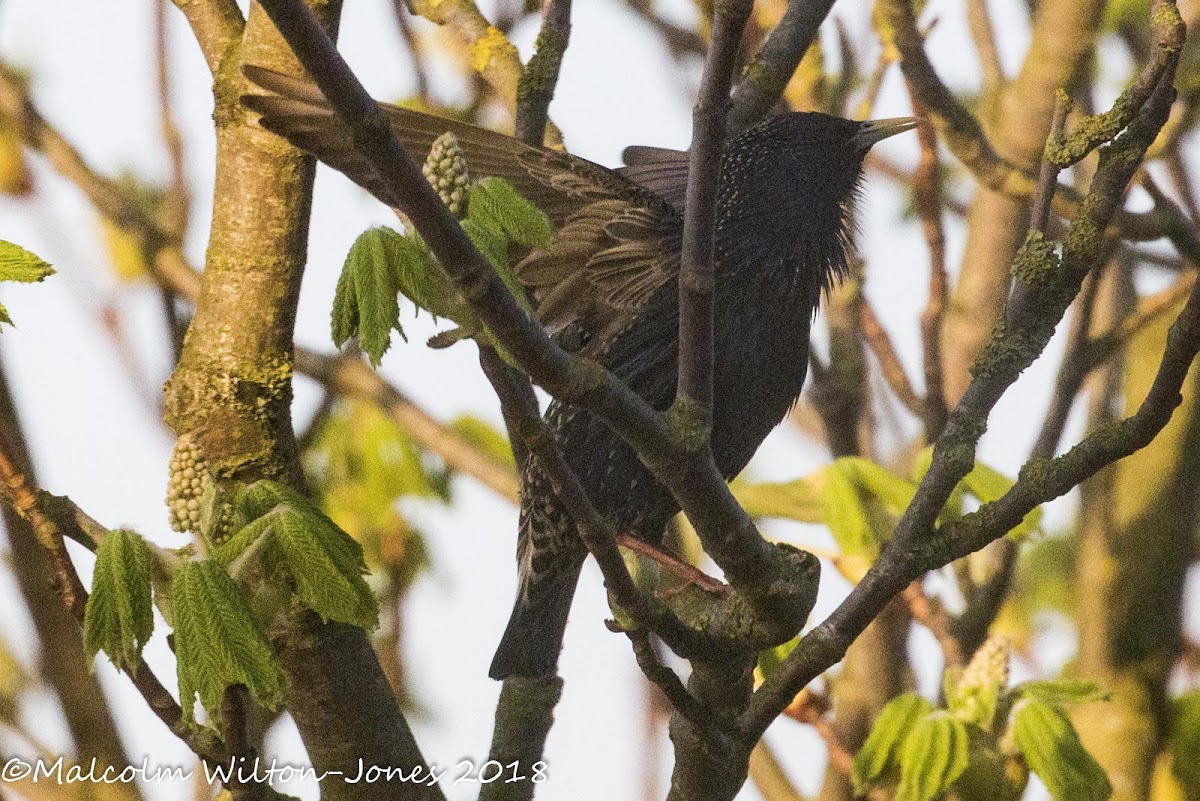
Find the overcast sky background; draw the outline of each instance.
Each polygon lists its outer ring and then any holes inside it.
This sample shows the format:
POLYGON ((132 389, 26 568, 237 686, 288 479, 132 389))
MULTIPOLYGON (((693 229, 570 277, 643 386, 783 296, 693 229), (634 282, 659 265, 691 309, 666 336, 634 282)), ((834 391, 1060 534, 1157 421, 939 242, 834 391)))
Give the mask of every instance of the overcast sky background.
MULTIPOLYGON (((4 331, 0 344, 45 489, 65 494, 110 528, 126 524, 165 546, 184 544, 169 528, 162 502, 172 438, 156 412, 157 390, 171 370, 153 288, 117 286, 105 262, 94 215, 80 194, 35 158, 40 195, 31 203, 0 198, 0 238, 17 242, 54 264, 59 273, 39 286, 5 286, 0 292, 18 326, 4 331), (119 309, 148 384, 132 387, 98 318, 103 303, 119 309)), ((486 756, 498 684, 486 678, 486 665, 511 608, 516 511, 470 479, 461 478, 452 509, 417 503, 408 510, 427 534, 435 569, 412 590, 405 647, 418 699, 426 711, 410 718, 426 758, 443 766, 486 756)), ((166 180, 166 157, 159 138, 153 76, 150 0, 7 0, 0 4, 0 56, 34 71, 34 97, 42 112, 102 171, 114 176, 123 169, 166 180)), ((651 30, 613 0, 575 2, 573 37, 551 113, 572 152, 612 166, 630 143, 687 147, 695 72, 678 73, 651 30)), ((600 623, 608 612, 598 573, 589 563, 578 593, 562 660, 566 688, 547 750, 550 778, 540 800, 640 798, 642 758, 642 682, 624 638, 608 634, 600 623)), ((917 316, 924 303, 928 277, 926 248, 915 224, 900 221, 900 196, 886 180, 871 180, 860 209, 860 248, 868 263, 867 290, 920 390, 917 316)), ((300 302, 297 343, 329 351, 329 309, 338 272, 350 243, 366 226, 396 223, 391 212, 324 166, 318 173, 309 265, 300 302)), ((410 343, 395 340, 382 372, 441 419, 469 411, 499 424, 498 410, 469 343, 434 353, 421 344, 432 329, 427 318, 403 319, 410 343)), ((208 231, 214 150, 210 77, 180 13, 170 13, 175 113, 184 136, 193 204, 188 254, 201 265, 208 231)), ((356 0, 345 5, 340 46, 371 91, 383 100, 407 96, 414 89, 387 0, 356 0)), ((1055 367, 1045 358, 1027 372, 994 412, 979 457, 1013 476, 1036 436, 1028 421, 1041 418, 1055 367)), ((163 728, 123 677, 102 660, 98 666, 133 755, 148 754, 152 765, 194 765, 192 754, 163 728)), ((977 75, 960 2, 931 0, 924 14, 940 18, 929 47, 944 76, 957 88, 973 89, 977 75)), ((808 729, 785 719, 767 733, 804 793, 816 793, 824 760, 819 739, 808 729)), ((828 457, 785 427, 768 440, 749 469, 758 478, 805 476, 828 457)), ((1010 74, 1027 43, 1022 3, 991 3, 1010 74)), ((51 747, 66 746, 65 731, 54 705, 42 701, 24 710, 51 747)), ((32 631, 23 611, 0 618, 0 636, 30 665, 32 631)), ((302 748, 289 721, 271 734, 269 756, 302 764, 302 748)), ((775 523, 768 531, 801 544, 831 546, 827 533, 816 527, 775 523)), ((813 622, 821 620, 844 595, 847 585, 827 566, 813 622)), ((907 115, 906 94, 892 71, 874 116, 907 115)), ((174 688, 174 670, 160 625, 147 657, 165 683, 174 688)), ((1043 667, 1054 669, 1074 647, 1061 629, 1042 644, 1043 667)), ((297 378, 296 421, 301 427, 318 399, 312 384, 297 378)), ((867 23, 869 4, 842 0, 834 11, 858 31, 867 23)), ((911 165, 916 155, 915 137, 903 136, 880 145, 892 158, 911 165)), ((919 664, 936 666, 936 645, 921 631, 912 643, 919 664)), ((20 602, 9 573, 0 571, 0 609, 18 609, 20 602)), ((958 268, 962 231, 949 225, 949 266, 958 268)), ((151 791, 155 799, 188 798, 188 788, 170 784, 151 791)), ((537 25, 518 27, 514 38, 527 58, 537 25)), ((477 786, 445 786, 449 799, 474 798, 477 786)), ((685 21, 693 14, 689 0, 671 0, 672 12, 685 21)), ((1067 518, 1071 499, 1050 510, 1048 527, 1067 518)), ((315 786, 278 787, 314 799, 315 786)), ((933 693, 937 672, 929 669, 922 685, 933 693)), ((10 736, 0 735, 0 751, 16 748, 10 736)), ((874 50, 859 55, 867 66, 875 62, 874 50)), ((750 784, 739 798, 758 799, 750 784)), ((1079 433, 1077 414, 1066 439, 1079 433)), ((78 559, 86 574, 91 557, 78 559)))

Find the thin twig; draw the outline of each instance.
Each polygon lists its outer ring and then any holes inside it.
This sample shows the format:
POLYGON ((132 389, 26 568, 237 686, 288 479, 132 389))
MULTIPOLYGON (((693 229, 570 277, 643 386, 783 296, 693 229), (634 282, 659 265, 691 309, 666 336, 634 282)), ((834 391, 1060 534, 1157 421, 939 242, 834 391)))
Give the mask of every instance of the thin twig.
MULTIPOLYGON (((948 299, 945 238, 942 217, 945 199, 942 189, 941 165, 936 132, 930 124, 917 127, 920 157, 912 178, 914 200, 929 252, 930 277, 927 303, 920 317, 925 395, 920 417, 924 425, 926 443, 935 441, 944 427, 948 412, 946 404, 942 352, 942 332, 948 299)), ((915 115, 922 116, 923 110, 914 95, 912 101, 915 115)))
POLYGON ((714 8, 712 39, 703 70, 699 94, 693 113, 693 134, 690 151, 679 283, 679 350, 676 410, 686 427, 703 430, 705 446, 711 424, 714 351, 713 297, 717 185, 724 142, 732 72, 743 30, 753 2, 723 2, 714 8))
POLYGON ((953 619, 940 603, 927 595, 919 582, 912 582, 901 594, 913 618, 927 628, 934 636, 940 645, 946 668, 962 667, 964 663, 962 647, 953 632, 953 619))
POLYGON ((419 37, 413 26, 405 0, 393 0, 392 4, 396 21, 410 58, 410 64, 416 88, 417 95, 427 107, 431 105, 431 97, 430 84, 425 67, 423 53, 423 47, 419 37))
POLYGON ((626 5, 655 30, 661 37, 671 55, 678 60, 681 56, 696 55, 703 56, 706 49, 704 41, 695 31, 684 28, 658 14, 655 10, 652 0, 627 0, 626 5))
POLYGON ((622 630, 629 640, 639 666, 646 678, 659 688, 675 710, 703 732, 719 732, 727 735, 732 733, 732 722, 722 720, 696 698, 690 694, 676 673, 661 662, 655 652, 649 633, 645 629, 622 630))
POLYGON ((571 26, 571 0, 545 0, 542 26, 536 42, 536 52, 530 59, 518 82, 515 115, 515 137, 528 144, 538 146, 542 144, 547 131, 548 109, 557 85, 562 61, 568 45, 571 26))
MULTIPOLYGON (((1031 207, 1030 229, 1045 233, 1051 204, 1057 187, 1057 178, 1062 168, 1054 159, 1043 156, 1038 182, 1031 207)), ((1065 91, 1059 90, 1056 96, 1047 148, 1061 140, 1067 116, 1071 109, 1071 102, 1065 91)))
POLYGON ((995 34, 985 0, 967 0, 967 20, 971 36, 978 54, 981 73, 981 90, 984 97, 992 97, 1004 83, 1004 77, 997 47, 995 34))
POLYGON ((881 370, 888 384, 896 396, 913 415, 919 417, 923 416, 923 402, 914 389, 902 365, 889 335, 878 319, 871 304, 864 299, 860 307, 860 323, 863 336, 879 362, 881 370))
POLYGON ((731 135, 739 133, 767 115, 778 102, 789 81, 817 35, 820 27, 832 8, 833 0, 789 0, 787 9, 776 28, 769 34, 760 52, 751 62, 733 92, 727 127, 731 135))
POLYGON ((1076 313, 1069 333, 1064 355, 1042 428, 1030 456, 1044 458, 1053 456, 1057 450, 1070 410, 1089 371, 1086 356, 1093 312, 1103 271, 1099 269, 1092 271, 1085 281, 1079 298, 1075 305, 1076 313))
MULTIPOLYGON (((524 70, 516 47, 498 28, 490 24, 473 0, 410 0, 409 7, 416 13, 440 26, 445 26, 466 45, 471 55, 471 64, 495 91, 498 96, 515 118, 517 104, 520 93, 519 86, 524 70)), ((552 146, 562 145, 561 133, 551 122, 546 128, 546 140, 552 146)), ((310 70, 310 74, 321 84, 322 77, 310 70)))

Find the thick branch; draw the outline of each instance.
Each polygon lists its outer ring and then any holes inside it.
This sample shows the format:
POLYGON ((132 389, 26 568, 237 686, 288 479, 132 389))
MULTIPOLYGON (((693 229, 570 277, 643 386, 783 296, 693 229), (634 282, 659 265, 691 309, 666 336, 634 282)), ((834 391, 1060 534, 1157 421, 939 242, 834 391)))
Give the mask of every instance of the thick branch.
POLYGON ((210 70, 214 76, 220 71, 223 59, 241 38, 245 24, 245 20, 235 0, 173 0, 186 17, 210 70))

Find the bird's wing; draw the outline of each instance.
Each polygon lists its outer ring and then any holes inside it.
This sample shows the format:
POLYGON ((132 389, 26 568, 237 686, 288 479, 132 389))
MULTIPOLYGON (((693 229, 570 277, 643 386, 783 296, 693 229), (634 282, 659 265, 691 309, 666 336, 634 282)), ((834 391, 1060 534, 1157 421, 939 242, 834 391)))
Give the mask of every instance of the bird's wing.
POLYGON ((537 317, 552 333, 570 335, 563 345, 594 355, 603 353, 613 336, 620 332, 655 291, 674 278, 679 270, 682 222, 676 215, 638 205, 626 200, 610 198, 589 204, 568 218, 557 234, 551 250, 534 252, 516 267, 517 276, 529 289, 535 302, 537 317))
POLYGON ((684 210, 689 163, 689 152, 649 146, 629 146, 623 152, 622 157, 626 166, 615 171, 667 202, 682 216, 684 210))
MULTIPOLYGON (((529 146, 514 138, 470 125, 380 103, 399 139, 416 159, 425 156, 436 138, 450 130, 460 141, 470 174, 505 178, 549 217, 558 230, 550 250, 533 252, 517 266, 517 277, 528 287, 537 306, 537 318, 555 334, 570 330, 582 335, 586 352, 596 353, 652 293, 678 273, 682 214, 670 199, 658 196, 653 187, 660 186, 669 193, 671 181, 645 184, 584 159, 549 149, 529 146)), ((371 166, 355 149, 350 129, 336 117, 318 86, 256 65, 243 69, 251 82, 267 92, 242 97, 243 104, 261 115, 260 124, 339 170, 383 202, 397 206, 371 166)))
MULTIPOLYGON (((454 133, 463 149, 469 171, 475 176, 496 176, 510 181, 520 193, 540 208, 557 225, 561 225, 569 215, 591 202, 610 197, 638 197, 653 204, 654 200, 642 187, 597 164, 566 153, 527 145, 514 138, 467 124, 381 103, 399 140, 416 160, 424 159, 434 140, 447 131, 454 133)), ((247 78, 267 93, 243 96, 242 103, 261 115, 260 124, 343 173, 389 206, 397 205, 368 162, 356 151, 350 129, 337 118, 319 88, 308 80, 295 78, 259 66, 249 65, 243 69, 247 78)))

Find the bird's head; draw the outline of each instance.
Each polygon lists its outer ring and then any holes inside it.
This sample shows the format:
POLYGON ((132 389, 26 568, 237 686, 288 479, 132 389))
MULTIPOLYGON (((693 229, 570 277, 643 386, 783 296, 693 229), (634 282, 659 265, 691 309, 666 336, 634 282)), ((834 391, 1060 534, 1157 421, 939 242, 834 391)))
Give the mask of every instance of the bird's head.
POLYGON ((876 142, 915 127, 921 121, 911 118, 854 121, 819 113, 799 112, 774 116, 736 136, 727 146, 723 157, 718 208, 722 241, 717 245, 726 251, 727 262, 755 269, 780 267, 790 272, 806 273, 825 287, 844 270, 850 252, 853 229, 853 208, 867 152, 876 142))

